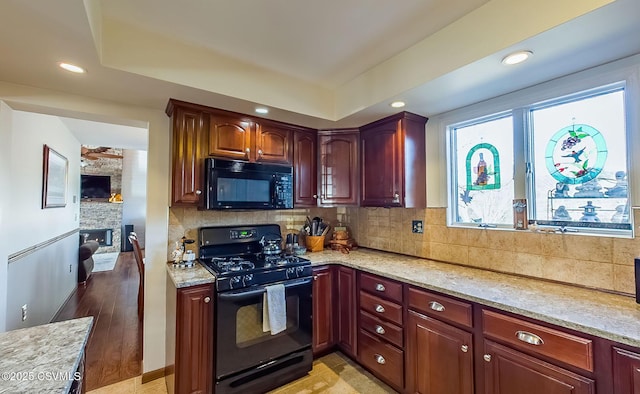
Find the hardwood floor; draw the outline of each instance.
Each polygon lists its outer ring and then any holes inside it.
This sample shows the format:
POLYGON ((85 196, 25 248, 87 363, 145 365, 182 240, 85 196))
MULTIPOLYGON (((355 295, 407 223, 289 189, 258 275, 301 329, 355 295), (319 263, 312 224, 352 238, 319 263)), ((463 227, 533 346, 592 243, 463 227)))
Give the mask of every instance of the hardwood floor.
POLYGON ((133 252, 121 252, 113 271, 95 272, 85 287, 80 285, 61 310, 54 321, 59 321, 88 316, 94 316, 94 326, 86 350, 85 381, 87 391, 141 375, 142 343, 142 322, 138 319, 137 296, 139 276, 133 252))

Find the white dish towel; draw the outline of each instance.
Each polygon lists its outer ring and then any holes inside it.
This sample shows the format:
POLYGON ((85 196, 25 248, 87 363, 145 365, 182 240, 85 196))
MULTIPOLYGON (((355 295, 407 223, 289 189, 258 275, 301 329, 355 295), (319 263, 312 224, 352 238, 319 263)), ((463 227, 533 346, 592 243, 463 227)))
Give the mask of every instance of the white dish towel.
POLYGON ((271 335, 275 335, 285 330, 287 322, 286 301, 285 288, 283 284, 275 284, 277 285, 266 286, 266 291, 263 296, 263 331, 266 332, 271 331, 271 335))

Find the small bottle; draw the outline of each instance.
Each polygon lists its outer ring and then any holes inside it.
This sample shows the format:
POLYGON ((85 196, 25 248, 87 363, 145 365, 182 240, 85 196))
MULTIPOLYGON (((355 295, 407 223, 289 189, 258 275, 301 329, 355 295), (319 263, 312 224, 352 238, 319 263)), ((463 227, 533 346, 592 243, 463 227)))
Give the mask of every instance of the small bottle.
POLYGON ((476 168, 477 172, 477 178, 475 183, 474 184, 479 186, 483 186, 487 185, 488 178, 487 169, 487 165, 485 161, 484 160, 483 153, 479 153, 479 160, 478 164, 476 168))

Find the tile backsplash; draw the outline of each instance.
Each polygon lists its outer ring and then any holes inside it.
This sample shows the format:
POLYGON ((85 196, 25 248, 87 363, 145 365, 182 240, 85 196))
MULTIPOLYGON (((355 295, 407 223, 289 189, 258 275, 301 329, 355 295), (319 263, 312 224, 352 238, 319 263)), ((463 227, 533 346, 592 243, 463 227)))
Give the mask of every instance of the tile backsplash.
MULTIPOLYGON (((206 226, 217 226, 251 224, 279 224, 283 235, 290 233, 298 233, 303 225, 307 216, 311 218, 317 216, 334 226, 337 222, 337 208, 320 208, 277 210, 240 211, 222 210, 218 211, 214 210, 204 211, 193 208, 171 207, 169 211, 169 243, 168 247, 169 255, 174 248, 176 242, 184 236, 190 239, 198 240, 198 228, 206 226)), ((194 244, 188 248, 197 252, 197 246, 194 244)))
MULTIPOLYGON (((573 284, 629 294, 635 294, 633 258, 640 255, 640 239, 615 238, 589 235, 536 233, 529 231, 446 227, 446 208, 411 209, 395 208, 354 208, 338 210, 338 218, 348 224, 358 244, 365 247, 459 264, 573 284), (423 220, 423 233, 412 233, 413 220, 423 220)), ((640 223, 640 210, 634 209, 635 223, 640 223)))
MULTIPOLYGON (((280 225, 282 234, 299 231, 307 217, 319 216, 333 226, 340 222, 347 225, 353 237, 360 246, 474 267, 522 275, 628 294, 635 294, 633 258, 640 255, 640 239, 613 238, 589 235, 536 233, 527 231, 446 227, 446 208, 409 209, 399 208, 362 208, 358 207, 318 208, 266 211, 200 211, 194 208, 171 207, 170 211, 169 232, 169 253, 181 236, 196 240, 198 227, 220 225, 276 223, 280 225), (422 220, 424 233, 412 233, 413 220, 422 220)), ((635 223, 640 223, 640 210, 634 209, 635 223)))

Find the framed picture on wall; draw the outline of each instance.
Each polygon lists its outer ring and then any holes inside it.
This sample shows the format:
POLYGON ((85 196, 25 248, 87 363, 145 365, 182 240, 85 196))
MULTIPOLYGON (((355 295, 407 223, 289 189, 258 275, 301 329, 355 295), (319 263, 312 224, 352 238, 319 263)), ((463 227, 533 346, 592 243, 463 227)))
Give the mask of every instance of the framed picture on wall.
POLYGON ((63 156, 45 144, 43 151, 43 178, 42 201, 42 208, 66 207, 68 163, 67 158, 63 156))

